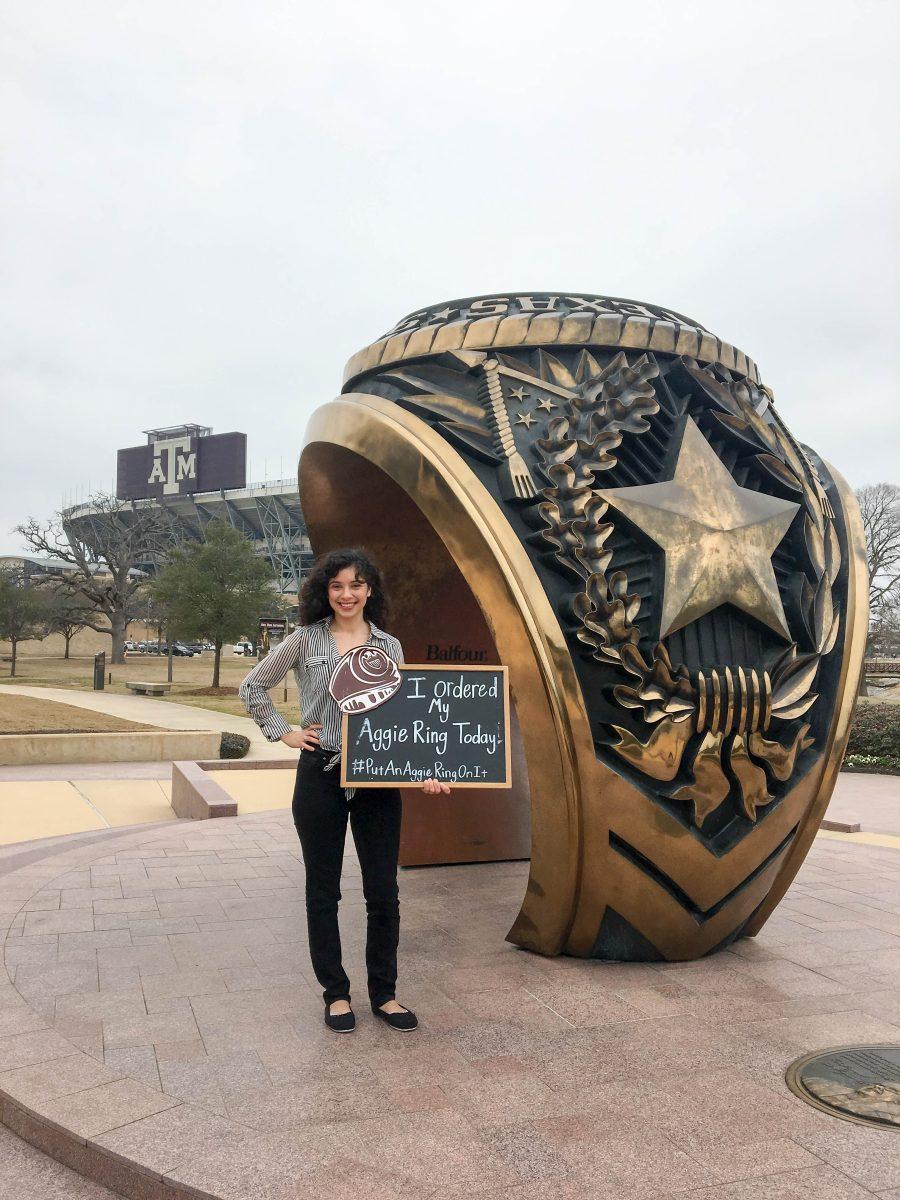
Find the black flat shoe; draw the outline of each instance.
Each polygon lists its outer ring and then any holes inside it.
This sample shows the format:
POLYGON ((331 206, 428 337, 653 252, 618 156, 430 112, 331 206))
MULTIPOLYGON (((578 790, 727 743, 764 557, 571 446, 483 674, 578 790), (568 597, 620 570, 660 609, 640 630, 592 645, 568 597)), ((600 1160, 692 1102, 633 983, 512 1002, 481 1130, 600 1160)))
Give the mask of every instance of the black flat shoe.
POLYGON ((383 1020, 393 1029, 400 1031, 409 1031, 417 1028, 418 1022, 415 1014, 410 1010, 389 1013, 378 1007, 372 1006, 373 1015, 383 1020))
POLYGON ((332 1015, 330 1011, 330 1003, 325 1005, 325 1011, 324 1020, 326 1025, 333 1030, 340 1033, 344 1033, 354 1031, 356 1022, 354 1013, 352 1011, 342 1014, 332 1015))

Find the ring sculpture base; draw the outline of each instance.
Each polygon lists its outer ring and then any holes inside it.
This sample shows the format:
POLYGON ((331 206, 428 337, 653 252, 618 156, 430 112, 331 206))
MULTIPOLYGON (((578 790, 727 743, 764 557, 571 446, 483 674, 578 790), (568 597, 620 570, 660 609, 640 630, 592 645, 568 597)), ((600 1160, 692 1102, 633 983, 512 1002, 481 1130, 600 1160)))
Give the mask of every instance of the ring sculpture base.
MULTIPOLYGON (((309 423, 300 465, 301 500, 315 551, 357 541, 377 552, 389 574, 401 639, 419 637, 426 622, 433 642, 482 645, 488 660, 507 663, 516 718, 514 769, 531 801, 529 885, 507 940, 540 953, 640 961, 693 959, 760 930, 796 875, 824 814, 845 748, 862 661, 867 615, 864 539, 855 500, 840 475, 790 434, 752 361, 687 317, 650 305, 594 296, 535 294, 471 298, 417 311, 349 362, 342 396, 318 409, 309 423)), ((500 847, 524 841, 521 812, 501 810, 490 835, 500 847)), ((450 837, 453 807, 442 812, 450 837)))

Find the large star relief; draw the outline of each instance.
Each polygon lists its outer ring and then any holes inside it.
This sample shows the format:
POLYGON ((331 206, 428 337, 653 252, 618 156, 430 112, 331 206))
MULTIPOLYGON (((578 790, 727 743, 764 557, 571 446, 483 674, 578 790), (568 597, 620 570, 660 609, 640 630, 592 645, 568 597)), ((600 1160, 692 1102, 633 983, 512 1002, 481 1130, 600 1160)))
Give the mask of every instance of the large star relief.
POLYGON ((660 632, 661 639, 728 602, 761 622, 786 639, 791 640, 770 557, 786 533, 800 505, 738 486, 691 418, 687 419, 671 481, 599 491, 600 495, 665 552, 665 580, 660 632))

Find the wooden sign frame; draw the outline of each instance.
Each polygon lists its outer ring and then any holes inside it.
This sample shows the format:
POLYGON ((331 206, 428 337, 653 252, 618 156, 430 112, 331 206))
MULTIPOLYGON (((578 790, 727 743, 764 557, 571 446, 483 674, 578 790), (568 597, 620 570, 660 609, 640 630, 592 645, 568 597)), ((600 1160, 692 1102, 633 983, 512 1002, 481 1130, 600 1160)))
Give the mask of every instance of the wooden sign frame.
MULTIPOLYGON (((504 724, 505 731, 504 780, 488 782, 466 781, 455 782, 443 779, 453 789, 461 788, 474 789, 512 789, 510 718, 509 679, 508 666, 500 664, 462 664, 452 667, 445 664, 409 664, 401 662, 397 665, 401 672, 407 671, 424 672, 428 671, 455 672, 470 672, 487 671, 502 675, 504 724)), ((357 788, 412 787, 421 788, 423 781, 398 779, 373 781, 355 781, 347 778, 347 756, 349 721, 349 714, 342 713, 342 725, 340 775, 340 786, 357 788)))

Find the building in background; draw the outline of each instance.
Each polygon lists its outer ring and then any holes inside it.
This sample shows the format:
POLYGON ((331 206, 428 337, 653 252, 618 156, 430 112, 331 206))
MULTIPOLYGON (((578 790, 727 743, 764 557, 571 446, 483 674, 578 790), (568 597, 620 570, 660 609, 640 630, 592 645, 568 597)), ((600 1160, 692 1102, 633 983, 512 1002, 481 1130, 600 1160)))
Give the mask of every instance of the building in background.
POLYGON ((67 573, 73 573, 76 569, 73 565, 60 559, 28 555, 0 555, 0 570, 9 572, 29 582, 38 582, 49 574, 67 573))
MULTIPOLYGON (((147 443, 118 451, 116 497, 127 504, 117 518, 127 520, 129 511, 136 512, 147 506, 164 507, 176 520, 186 538, 201 539, 205 525, 214 518, 227 521, 251 541, 256 552, 269 558, 282 593, 295 596, 313 557, 300 504, 296 478, 247 483, 247 435, 236 432, 215 435, 209 426, 188 424, 145 431, 147 443)), ((88 542, 91 523, 109 519, 88 501, 63 510, 64 522, 88 542)), ((156 562, 138 564, 150 573, 156 571, 156 562)))

